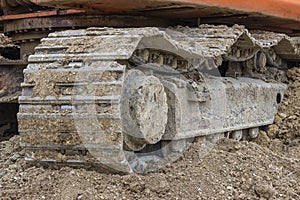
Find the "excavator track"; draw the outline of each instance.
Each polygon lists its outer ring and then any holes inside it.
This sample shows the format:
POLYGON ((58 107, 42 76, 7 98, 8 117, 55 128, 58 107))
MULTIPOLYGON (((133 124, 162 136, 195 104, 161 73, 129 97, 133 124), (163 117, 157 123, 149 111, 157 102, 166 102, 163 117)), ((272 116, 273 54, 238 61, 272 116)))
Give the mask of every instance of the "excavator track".
POLYGON ((19 98, 20 110, 18 115, 19 131, 22 137, 22 145, 26 150, 26 160, 54 166, 59 165, 92 167, 105 172, 131 173, 151 171, 177 159, 180 154, 188 147, 194 137, 201 136, 228 133, 240 139, 255 137, 260 126, 271 124, 277 111, 277 104, 281 102, 287 86, 280 82, 285 79, 283 71, 291 64, 300 61, 299 51, 296 42, 284 35, 268 38, 262 36, 267 33, 256 33, 252 35, 242 26, 227 27, 204 25, 198 28, 176 27, 168 29, 142 28, 115 29, 111 28, 93 28, 52 33, 48 37, 43 39, 33 55, 29 57, 29 64, 25 70, 22 94, 19 98))

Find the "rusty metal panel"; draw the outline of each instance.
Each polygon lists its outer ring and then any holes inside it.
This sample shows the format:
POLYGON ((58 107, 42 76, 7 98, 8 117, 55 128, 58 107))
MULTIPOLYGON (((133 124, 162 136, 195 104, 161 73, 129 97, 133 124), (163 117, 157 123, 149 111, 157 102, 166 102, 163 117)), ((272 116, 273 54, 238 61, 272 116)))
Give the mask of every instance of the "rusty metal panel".
POLYGON ((45 17, 61 15, 77 14, 82 13, 85 11, 75 10, 61 10, 63 11, 57 10, 53 10, 51 11, 46 11, 40 12, 28 13, 22 14, 8 15, 0 16, 0 21, 14 20, 21 19, 32 18, 45 17))

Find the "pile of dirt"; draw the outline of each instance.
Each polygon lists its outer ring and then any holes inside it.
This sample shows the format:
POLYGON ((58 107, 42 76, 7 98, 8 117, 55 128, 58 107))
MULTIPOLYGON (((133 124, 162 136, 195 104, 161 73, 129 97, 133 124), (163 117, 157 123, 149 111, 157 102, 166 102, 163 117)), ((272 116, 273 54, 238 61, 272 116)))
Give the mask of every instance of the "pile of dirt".
POLYGON ((269 126, 267 131, 261 131, 259 137, 254 141, 259 144, 270 148, 270 149, 283 152, 287 155, 294 157, 300 158, 300 96, 300 67, 288 70, 287 74, 289 81, 289 87, 284 97, 283 102, 279 106, 278 110, 278 114, 275 116, 275 120, 274 124, 269 126))
POLYGON ((285 198, 292 199, 300 199, 300 160, 286 157, 284 154, 273 152, 267 148, 252 142, 238 142, 226 139, 218 142, 207 156, 204 156, 200 150, 203 142, 199 140, 192 147, 177 163, 158 172, 141 175, 136 174, 123 176, 119 175, 108 175, 82 169, 63 168, 58 170, 54 170, 35 167, 27 165, 23 159, 23 153, 16 144, 20 137, 15 137, 9 141, 1 143, 0 186, 0 194, 1 198, 10 197, 21 199, 139 199, 251 199, 281 199, 285 198))
POLYGON ((270 126, 268 133, 268 135, 271 139, 278 138, 282 139, 287 144, 297 141, 299 142, 300 138, 300 68, 293 68, 288 71, 287 75, 290 81, 289 85, 289 89, 285 95, 284 100, 280 106, 279 111, 275 119, 275 124, 270 126))
POLYGON ((289 76, 291 83, 285 99, 280 107, 276 122, 267 132, 262 131, 259 137, 251 142, 239 142, 227 139, 220 140, 216 144, 212 143, 207 144, 203 139, 198 139, 184 155, 175 163, 157 172, 143 175, 136 174, 120 176, 122 175, 103 174, 83 169, 62 168, 57 170, 27 165, 24 159, 24 153, 20 148, 18 144, 20 137, 15 135, 10 141, 0 142, 0 199, 300 199, 300 145, 298 141, 299 137, 299 97, 299 85, 300 69, 290 69, 289 76))

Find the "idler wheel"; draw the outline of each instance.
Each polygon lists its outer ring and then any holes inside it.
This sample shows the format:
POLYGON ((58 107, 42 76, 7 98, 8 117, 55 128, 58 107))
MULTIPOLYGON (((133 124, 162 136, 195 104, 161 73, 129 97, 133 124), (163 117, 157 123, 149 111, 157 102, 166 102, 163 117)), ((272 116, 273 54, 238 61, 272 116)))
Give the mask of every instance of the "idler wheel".
POLYGON ((122 125, 124 137, 125 149, 136 151, 143 149, 146 144, 154 144, 160 141, 164 133, 167 122, 167 111, 168 113, 167 97, 162 82, 156 77, 151 75, 149 76, 138 70, 130 70, 127 74, 124 83, 121 104, 122 125))

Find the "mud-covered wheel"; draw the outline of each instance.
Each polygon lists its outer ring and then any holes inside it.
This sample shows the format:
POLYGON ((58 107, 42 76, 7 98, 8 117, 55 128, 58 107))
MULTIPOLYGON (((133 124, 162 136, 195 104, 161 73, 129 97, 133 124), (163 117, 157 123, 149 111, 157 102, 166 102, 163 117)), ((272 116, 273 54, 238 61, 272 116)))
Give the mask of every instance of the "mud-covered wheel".
POLYGON ((166 94, 163 85, 157 77, 145 75, 141 70, 129 70, 125 78, 121 102, 122 128, 124 139, 125 148, 135 151, 141 150, 148 144, 155 144, 161 140, 166 128, 168 107, 166 94))

